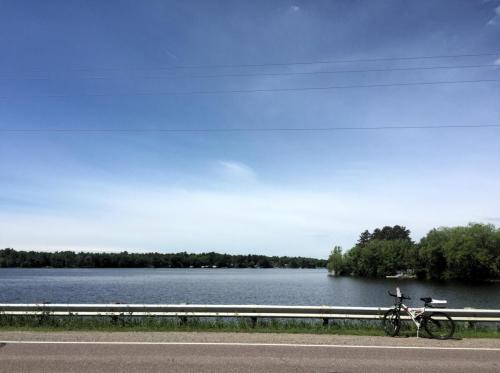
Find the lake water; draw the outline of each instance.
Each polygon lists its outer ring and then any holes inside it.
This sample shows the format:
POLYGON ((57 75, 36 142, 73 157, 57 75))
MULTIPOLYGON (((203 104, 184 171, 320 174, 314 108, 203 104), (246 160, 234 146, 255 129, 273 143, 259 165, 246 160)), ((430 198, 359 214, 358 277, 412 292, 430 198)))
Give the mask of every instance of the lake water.
POLYGON ((243 304, 322 305, 345 306, 389 306, 393 300, 385 292, 399 284, 403 292, 414 298, 409 304, 420 305, 418 298, 425 296, 447 299, 451 308, 473 307, 480 308, 500 308, 500 283, 478 284, 428 282, 412 280, 374 280, 351 278, 335 278, 327 276, 326 270, 314 269, 0 269, 0 303, 14 303, 48 302, 55 303, 106 303, 110 302, 133 303, 243 304))

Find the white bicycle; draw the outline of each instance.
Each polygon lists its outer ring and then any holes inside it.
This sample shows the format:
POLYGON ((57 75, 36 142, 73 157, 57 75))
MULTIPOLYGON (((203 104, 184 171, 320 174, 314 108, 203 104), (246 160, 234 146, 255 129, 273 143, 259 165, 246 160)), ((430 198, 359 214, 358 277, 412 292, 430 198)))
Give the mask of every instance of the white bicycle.
POLYGON ((405 296, 398 287, 395 294, 388 291, 389 296, 396 297, 394 307, 390 309, 384 314, 383 325, 385 333, 390 336, 397 336, 401 327, 401 312, 405 312, 409 316, 416 326, 417 330, 417 337, 419 337, 419 330, 423 327, 431 338, 442 339, 448 339, 453 336, 455 329, 455 324, 449 315, 443 312, 437 311, 429 311, 425 308, 441 308, 446 306, 447 300, 436 300, 429 297, 420 298, 424 303, 424 307, 411 309, 403 303, 403 300, 408 300, 412 298, 405 296))

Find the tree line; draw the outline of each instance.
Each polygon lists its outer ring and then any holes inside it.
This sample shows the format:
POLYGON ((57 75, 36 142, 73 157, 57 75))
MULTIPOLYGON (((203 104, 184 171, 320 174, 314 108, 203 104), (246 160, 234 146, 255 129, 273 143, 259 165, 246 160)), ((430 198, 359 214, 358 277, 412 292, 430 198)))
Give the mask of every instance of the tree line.
POLYGON ((329 257, 327 268, 336 275, 344 275, 379 278, 398 273, 413 273, 419 278, 442 280, 454 279, 473 280, 500 279, 500 230, 489 224, 471 223, 465 226, 435 228, 430 231, 417 243, 410 238, 410 230, 403 226, 386 226, 381 229, 375 229, 372 233, 367 230, 361 233, 357 243, 344 254, 339 246, 334 247, 329 257))
POLYGON ((203 267, 208 268, 308 268, 326 267, 327 260, 303 257, 251 255, 231 255, 212 252, 195 254, 185 252, 175 253, 130 253, 126 251, 118 253, 103 253, 64 251, 52 252, 24 251, 17 251, 11 248, 0 250, 0 267, 12 267, 35 268, 47 267, 62 268, 199 268, 203 267))

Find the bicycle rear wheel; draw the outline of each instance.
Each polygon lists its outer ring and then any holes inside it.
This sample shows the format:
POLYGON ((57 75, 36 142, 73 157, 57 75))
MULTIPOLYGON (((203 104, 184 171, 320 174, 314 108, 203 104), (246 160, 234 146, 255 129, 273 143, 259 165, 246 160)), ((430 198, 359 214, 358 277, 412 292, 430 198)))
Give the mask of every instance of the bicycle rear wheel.
POLYGON ((425 315, 424 327, 427 332, 432 338, 441 339, 448 339, 452 337, 454 333, 455 327, 454 323, 450 316, 443 312, 434 312, 426 316, 425 315))
POLYGON ((383 323, 383 327, 386 334, 393 337, 397 335, 398 335, 401 325, 400 316, 398 311, 394 309, 390 309, 384 314, 383 323))

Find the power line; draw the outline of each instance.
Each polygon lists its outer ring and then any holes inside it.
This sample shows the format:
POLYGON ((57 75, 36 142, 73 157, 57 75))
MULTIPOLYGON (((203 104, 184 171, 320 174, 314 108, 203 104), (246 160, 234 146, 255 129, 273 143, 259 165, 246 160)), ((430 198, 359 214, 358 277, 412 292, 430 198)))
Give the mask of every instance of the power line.
POLYGON ((5 96, 0 96, 0 99, 25 98, 55 98, 78 97, 102 97, 117 96, 121 97, 142 96, 158 96, 181 95, 198 95, 221 94, 236 94, 253 93, 276 92, 314 91, 319 91, 341 89, 372 88, 415 86, 448 85, 459 84, 479 83, 500 82, 500 79, 477 79, 475 80, 436 81, 422 82, 381 83, 375 84, 345 85, 339 85, 319 87, 306 87, 284 88, 243 89, 231 90, 210 90, 188 91, 175 91, 153 92, 117 93, 91 93, 59 94, 29 95, 5 96))
MULTIPOLYGON (((86 67, 78 68, 71 68, 64 70, 69 72, 80 71, 113 70, 149 70, 153 69, 158 70, 184 69, 237 68, 260 67, 285 66, 304 65, 326 64, 349 63, 370 62, 393 61, 423 60, 434 59, 463 58, 477 57, 498 56, 500 52, 486 52, 484 53, 450 54, 442 55, 407 56, 393 57, 360 58, 358 59, 338 59, 326 60, 306 61, 284 62, 262 63, 238 64, 222 64, 174 65, 155 67, 117 67, 95 68, 86 67)), ((26 72, 43 71, 34 69, 35 70, 23 70, 26 72)), ((16 71, 3 71, 10 73, 16 71)))
MULTIPOLYGON (((129 79, 133 78, 148 79, 180 79, 203 78, 243 77, 287 76, 329 75, 331 74, 354 73, 382 72, 401 71, 417 71, 421 70, 425 71, 430 70, 457 69, 483 68, 486 67, 498 67, 498 65, 492 64, 481 64, 479 65, 458 65, 415 67, 386 68, 368 69, 339 70, 327 71, 299 72, 260 73, 233 73, 217 74, 195 75, 162 75, 128 76, 124 77, 114 76, 83 76, 75 77, 79 80, 129 79)), ((0 80, 50 80, 55 78, 52 76, 43 76, 35 77, 31 76, 27 77, 0 77, 0 80)))
POLYGON ((247 67, 281 66, 303 65, 324 64, 347 63, 368 62, 387 61, 408 60, 431 59, 459 58, 466 57, 496 56, 498 56, 499 52, 493 53, 460 54, 452 55, 437 55, 417 56, 395 57, 382 57, 376 58, 354 59, 323 60, 315 61, 304 61, 277 63, 247 64, 238 64, 192 65, 175 65, 170 68, 212 68, 247 67))
POLYGON ((287 127, 265 128, 199 128, 195 129, 175 128, 168 129, 160 128, 110 128, 106 129, 102 128, 28 128, 21 129, 11 128, 0 128, 1 133, 33 134, 40 133, 78 133, 83 134, 98 133, 102 134, 111 133, 226 133, 249 132, 320 132, 343 131, 364 131, 387 130, 430 129, 465 129, 488 128, 500 128, 500 124, 489 124, 441 125, 389 126, 355 127, 322 127, 300 128, 287 127))

